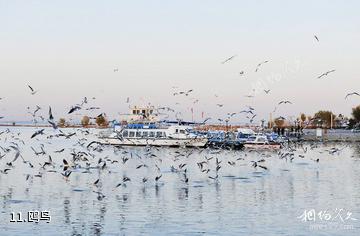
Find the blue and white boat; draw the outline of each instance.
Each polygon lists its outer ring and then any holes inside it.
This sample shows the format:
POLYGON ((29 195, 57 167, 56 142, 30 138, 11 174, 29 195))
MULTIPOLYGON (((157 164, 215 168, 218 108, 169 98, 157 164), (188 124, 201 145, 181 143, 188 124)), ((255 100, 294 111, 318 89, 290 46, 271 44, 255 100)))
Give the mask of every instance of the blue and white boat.
POLYGON ((232 149, 240 149, 244 146, 243 145, 240 141, 238 141, 236 137, 236 133, 230 132, 228 132, 220 130, 221 131, 209 131, 207 132, 208 144, 209 147, 231 148, 232 149))
POLYGON ((243 144, 245 148, 260 149, 277 149, 281 148, 281 147, 280 143, 276 141, 278 137, 272 134, 267 134, 257 133, 251 129, 239 128, 237 131, 237 140, 243 144))
POLYGON ((245 148, 256 149, 267 149, 276 150, 281 148, 281 144, 275 141, 271 140, 268 139, 267 135, 263 134, 257 134, 250 136, 247 141, 244 142, 244 146, 245 148))
POLYGON ((238 128, 237 130, 237 134, 236 138, 239 142, 244 143, 252 136, 256 134, 252 129, 244 128, 238 128))

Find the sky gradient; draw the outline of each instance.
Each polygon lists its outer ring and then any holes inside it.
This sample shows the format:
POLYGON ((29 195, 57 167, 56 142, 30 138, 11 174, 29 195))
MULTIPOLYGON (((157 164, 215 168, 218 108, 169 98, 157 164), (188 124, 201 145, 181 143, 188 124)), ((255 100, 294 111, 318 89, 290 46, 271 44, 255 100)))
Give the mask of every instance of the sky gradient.
MULTIPOLYGON (((105 112, 111 118, 117 118, 119 112, 124 113, 128 112, 127 96, 131 105, 151 103, 156 106, 169 106, 182 112, 184 119, 191 119, 190 107, 193 107, 195 119, 200 120, 202 110, 205 117, 222 118, 229 112, 239 112, 249 105, 256 109, 258 120, 266 118, 280 100, 290 100, 293 104, 280 106, 273 116, 299 116, 300 112, 310 115, 321 109, 349 115, 352 107, 360 104, 360 97, 343 98, 349 92, 360 91, 360 73, 357 65, 360 61, 360 1, 173 1, 4 1, 0 0, 0 82, 0 116, 4 116, 3 120, 31 120, 26 107, 34 108, 38 104, 43 108, 41 112, 46 116, 47 108, 51 104, 56 119, 61 117, 70 118, 66 114, 72 105, 80 103, 84 96, 89 98, 91 106, 101 106, 101 111, 95 113, 105 112), (190 96, 172 96, 173 92, 194 89, 190 96), (337 70, 323 79, 316 79, 320 74, 333 69, 337 70), (39 91, 35 95, 31 95, 27 83, 39 91), (255 72, 257 64, 266 60, 270 61, 255 72), (238 55, 226 64, 220 62, 233 55, 238 55), (263 89, 271 89, 270 94, 264 94, 263 89), (244 97, 251 93, 255 98, 244 97), (222 109, 214 104, 224 104, 222 109), (313 36, 318 35, 319 43, 313 36), (245 71, 241 77, 239 71, 245 71), (198 103, 193 103, 198 98, 198 103)), ((234 122, 245 122, 244 115, 234 116, 234 122)))

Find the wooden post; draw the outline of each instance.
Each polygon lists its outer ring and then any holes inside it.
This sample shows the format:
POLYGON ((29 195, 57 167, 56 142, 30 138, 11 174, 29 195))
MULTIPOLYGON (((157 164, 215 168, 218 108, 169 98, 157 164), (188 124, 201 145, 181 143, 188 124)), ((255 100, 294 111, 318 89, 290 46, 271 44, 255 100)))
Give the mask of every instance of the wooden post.
POLYGON ((331 120, 330 129, 332 129, 333 125, 333 114, 331 112, 331 120))

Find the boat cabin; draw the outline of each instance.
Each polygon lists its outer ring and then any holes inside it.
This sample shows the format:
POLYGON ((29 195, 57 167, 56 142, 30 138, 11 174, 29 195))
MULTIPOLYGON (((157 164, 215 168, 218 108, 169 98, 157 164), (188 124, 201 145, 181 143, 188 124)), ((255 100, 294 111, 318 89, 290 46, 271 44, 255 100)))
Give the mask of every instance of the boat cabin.
POLYGON ((252 136, 256 134, 255 133, 253 130, 244 128, 241 128, 237 129, 237 135, 236 139, 239 141, 245 142, 246 141, 252 136))
POLYGON ((156 114, 154 106, 133 106, 130 110, 128 114, 121 114, 120 116, 120 120, 123 122, 145 121, 157 121, 157 114, 156 114))

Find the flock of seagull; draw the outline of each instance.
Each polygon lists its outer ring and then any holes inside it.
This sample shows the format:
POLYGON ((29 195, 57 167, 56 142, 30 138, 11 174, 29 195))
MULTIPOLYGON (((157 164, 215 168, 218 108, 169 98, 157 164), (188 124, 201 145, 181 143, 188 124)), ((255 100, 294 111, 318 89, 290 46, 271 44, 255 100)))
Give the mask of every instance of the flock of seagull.
MULTIPOLYGON (((164 156, 162 148, 148 146, 139 149, 104 145, 97 141, 95 131, 91 129, 79 128, 69 128, 70 132, 66 132, 67 128, 59 128, 56 124, 52 109, 49 105, 48 118, 41 117, 50 124, 51 128, 38 128, 28 137, 24 137, 23 133, 8 128, 0 132, 0 161, 1 165, 0 174, 7 175, 15 171, 19 165, 25 165, 24 181, 33 180, 37 178, 46 178, 47 174, 51 173, 63 178, 65 183, 71 182, 73 174, 91 173, 95 170, 111 174, 117 174, 116 169, 141 172, 142 168, 148 170, 140 173, 145 175, 139 180, 125 174, 118 176, 118 182, 113 184, 113 191, 121 187, 125 188, 134 182, 139 181, 145 188, 153 185, 157 188, 165 184, 162 176, 171 174, 178 175, 182 183, 188 186, 196 180, 190 173, 198 172, 203 179, 208 179, 204 183, 220 183, 222 177, 226 176, 227 168, 253 168, 257 174, 260 170, 266 172, 272 170, 266 164, 269 157, 277 155, 279 159, 290 163, 297 159, 305 159, 308 148, 316 150, 318 144, 290 143, 283 145, 283 149, 276 153, 272 152, 262 152, 255 150, 235 151, 230 148, 189 148, 165 149, 168 153, 164 156), (67 145, 59 147, 58 139, 63 143, 70 142, 72 146, 67 145), (191 160, 196 160, 196 167, 190 166, 191 160), (30 149, 34 156, 29 155, 30 149), (171 163, 166 166, 162 163, 171 163)), ((88 183, 98 200, 104 199, 108 193, 104 193, 100 187, 103 181, 100 177, 88 183)), ((227 120, 238 114, 244 114, 252 122, 256 116, 254 107, 247 106, 243 111, 227 113, 227 120)), ((83 110, 87 110, 88 100, 86 96, 81 102, 70 107, 69 114, 83 110)), ((340 148, 320 149, 319 153, 327 152, 332 155, 338 154, 348 146, 340 148)), ((173 96, 189 96, 194 90, 177 91, 173 96)), ((34 120, 40 117, 38 113, 42 108, 36 105, 35 110, 30 113, 34 120)), ((290 100, 279 101, 278 105, 291 104, 290 100)), ((163 107, 158 110, 176 111, 168 107, 163 107)), ((316 164, 321 160, 308 158, 316 164)), ((31 89, 31 94, 35 95, 37 90, 31 89)), ((205 118, 204 123, 212 118, 205 118)), ((222 107, 222 103, 217 106, 222 107)))
MULTIPOLYGON (((27 173, 24 179, 43 178, 48 173, 54 173, 65 180, 65 183, 71 181, 72 174, 90 173, 95 170, 111 173, 114 168, 131 168, 128 162, 133 162, 133 171, 139 171, 143 169, 152 169, 153 176, 144 175, 140 182, 145 185, 152 181, 157 186, 162 180, 164 174, 176 174, 180 176, 183 183, 188 184, 193 181, 188 173, 195 170, 189 167, 188 160, 198 158, 196 164, 198 171, 209 181, 219 182, 225 165, 231 167, 244 166, 265 171, 271 171, 266 164, 268 158, 275 154, 270 152, 260 152, 256 150, 242 151, 236 151, 236 155, 231 155, 227 162, 221 158, 225 152, 235 152, 234 150, 207 148, 194 148, 190 149, 182 148, 167 150, 172 154, 168 156, 161 156, 161 149, 157 147, 145 146, 141 155, 134 149, 115 146, 105 146, 97 141, 93 130, 84 128, 74 129, 70 132, 66 132, 66 128, 58 128, 51 108, 49 105, 47 118, 37 114, 42 108, 37 105, 34 111, 28 111, 34 121, 39 118, 49 124, 51 128, 38 128, 27 138, 20 132, 7 128, 0 132, 0 152, 1 174, 6 175, 16 170, 17 166, 21 164, 20 160, 33 174, 27 173), (62 147, 58 150, 50 150, 56 148, 59 142, 53 142, 59 139, 63 142, 72 141, 72 147, 62 147), (173 163, 169 166, 162 166, 163 158, 168 158, 173 163), (24 150, 29 148, 29 143, 31 144, 30 149, 34 156, 29 158, 29 153, 23 154, 24 150), (104 150, 111 150, 111 154, 103 155, 104 150), (248 155, 256 156, 249 161, 248 155)), ((319 148, 317 144, 289 143, 276 153, 280 160, 291 162, 295 159, 305 159, 308 148, 313 149, 319 148)), ((243 110, 236 112, 228 112, 226 118, 217 118, 219 122, 228 121, 237 114, 245 114, 250 123, 253 123, 257 115, 254 108, 247 105, 243 110)), ((78 113, 83 110, 97 110, 101 107, 89 106, 89 99, 85 96, 82 101, 70 107, 68 114, 78 113)), ((107 196, 99 188, 102 181, 99 177, 89 184, 94 188, 93 192, 97 194, 97 198, 101 200, 107 196)), ((135 181, 129 176, 119 176, 119 182, 113 185, 114 189, 125 187, 135 181)), ((173 96, 191 97, 194 89, 187 89, 173 92, 173 96)), ((170 107, 158 107, 157 112, 173 112, 177 118, 181 119, 181 113, 170 107)), ((348 146, 341 148, 335 148, 327 149, 321 148, 320 153, 326 152, 332 155, 339 153, 348 146)), ((254 72, 258 72, 261 67, 270 61, 266 60, 259 63, 254 72)), ((278 102, 277 106, 291 104, 290 100, 283 100, 278 102)), ((319 79, 327 76, 336 70, 330 70, 318 76, 319 79)), ((220 62, 223 64, 228 63, 238 55, 234 55, 220 62)), ((36 95, 39 91, 28 85, 31 95, 36 95)), ((345 100, 350 96, 360 96, 358 92, 351 92, 345 96, 345 100)), ((203 120, 204 124, 213 118, 208 117, 203 120)), ((223 108, 224 104, 217 103, 216 107, 223 108)), ((310 159, 318 164, 320 159, 310 159)), ((200 100, 191 98, 194 104, 200 100)), ((126 103, 130 103, 130 98, 126 98, 126 103)), ((114 72, 119 72, 118 68, 114 68, 114 72)), ((271 90, 264 90, 267 95, 271 90)), ((244 76, 244 70, 239 73, 244 76)), ((319 42, 318 36, 314 38, 319 42)), ((0 97, 0 101, 5 99, 0 97)), ((98 117, 104 114, 102 112, 98 117)))
MULTIPOLYGON (((327 71, 316 77, 319 79, 326 77, 330 74, 335 72, 337 70, 334 69, 327 71)), ((221 64, 229 63, 231 61, 238 55, 236 54, 222 61, 221 64)), ((256 67, 255 72, 258 72, 261 66, 264 64, 269 62, 270 61, 266 60, 265 61, 258 63, 256 67)), ((350 96, 357 95, 355 96, 360 96, 360 94, 357 92, 351 92, 347 94, 346 93, 345 99, 346 99, 350 96)), ((282 101, 277 105, 284 104, 293 104, 289 101, 282 101)), ((269 94, 270 90, 271 89, 264 89, 265 94, 269 94)), ((318 36, 316 35, 314 35, 315 40, 318 42, 320 42, 318 36)), ((239 72, 240 76, 242 76, 246 73, 243 71, 241 71, 239 72)), ((253 95, 245 95, 245 97, 252 98, 255 96, 253 95)), ((276 109, 276 107, 274 110, 275 113, 276 109)))
MULTIPOLYGON (((16 171, 17 167, 22 166, 25 181, 44 178, 50 173, 64 179, 64 183, 71 182, 72 176, 97 171, 117 175, 118 182, 113 184, 113 192, 120 187, 126 188, 130 184, 139 181, 143 187, 160 187, 166 183, 162 180, 164 175, 177 175, 182 183, 187 186, 194 182, 198 181, 195 176, 202 179, 204 183, 220 183, 223 176, 228 176, 229 168, 248 168, 251 176, 251 167, 258 174, 260 170, 265 172, 272 171, 266 164, 270 158, 278 155, 278 159, 290 163, 305 159, 319 164, 320 159, 311 159, 312 155, 307 156, 308 149, 317 152, 331 155, 340 154, 348 145, 339 148, 335 147, 330 148, 321 146, 316 143, 289 142, 278 152, 272 151, 244 150, 236 151, 229 148, 180 148, 166 149, 150 146, 135 148, 103 145, 95 139, 94 129, 68 128, 72 132, 65 132, 66 128, 53 130, 49 128, 36 130, 30 137, 24 137, 23 133, 8 128, 0 132, 0 151, 1 175, 7 175, 16 171), (140 179, 124 174, 119 176, 119 170, 127 170, 127 173, 138 172, 144 176, 140 179), (196 168, 190 165, 196 161, 196 168), (59 148, 59 141, 64 145, 59 148), (141 172, 142 168, 146 170, 141 172)), ((87 184, 96 195, 98 200, 104 199, 106 195, 99 187, 104 180, 98 177, 87 184)), ((251 114, 251 109, 242 111, 251 114)))
MULTIPOLYGON (((199 102, 199 98, 192 96, 194 89, 180 90, 175 90, 179 87, 171 87, 175 89, 172 93, 173 96, 179 96, 184 95, 185 98, 189 96, 190 101, 194 104, 199 102)), ((222 122, 226 121, 229 122, 232 117, 237 114, 239 115, 244 112, 231 112, 225 117, 206 117, 202 123, 209 122, 207 121, 218 122, 216 121, 222 122), (229 114, 233 114, 230 117, 229 114)), ((165 119, 170 117, 169 113, 165 114, 160 111, 165 111, 174 113, 176 119, 181 120, 183 119, 181 112, 177 111, 174 107, 164 107, 158 108, 159 114, 165 115, 165 119)), ((294 102, 287 100, 280 100, 275 106, 272 112, 275 113, 280 105, 292 105, 294 102)), ((247 123, 253 124, 256 114, 255 109, 251 109, 252 116, 246 116, 247 123)), ((336 71, 337 70, 333 69, 325 72, 316 77, 319 79, 323 79, 336 71)), ((235 59, 239 55, 235 54, 221 61, 221 64, 225 64, 229 63, 235 59)), ((256 65, 255 72, 258 72, 263 65, 270 62, 269 60, 264 60, 256 65)), ((360 94, 354 91, 349 93, 345 95, 345 100, 352 96, 360 96, 360 94)), ((253 89, 253 94, 244 95, 249 98, 255 98, 255 89, 253 89)), ((224 108, 224 104, 220 103, 215 103, 215 106, 219 108, 224 108)), ((271 91, 270 89, 263 89, 263 92, 267 95, 269 95, 271 91)), ((245 76, 245 71, 243 70, 238 73, 242 76, 245 76)), ((320 43, 318 36, 314 35, 315 40, 320 43)), ((285 118, 280 113, 279 117, 285 118)), ((174 105, 179 105, 180 103, 178 102, 174 105)), ((216 93, 215 96, 217 98, 219 97, 216 93)))

